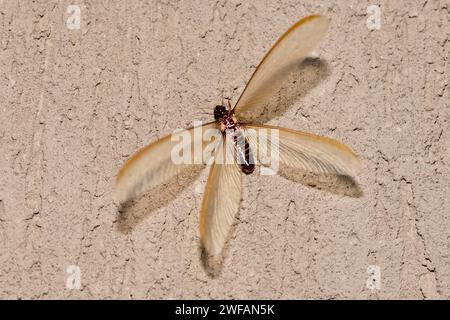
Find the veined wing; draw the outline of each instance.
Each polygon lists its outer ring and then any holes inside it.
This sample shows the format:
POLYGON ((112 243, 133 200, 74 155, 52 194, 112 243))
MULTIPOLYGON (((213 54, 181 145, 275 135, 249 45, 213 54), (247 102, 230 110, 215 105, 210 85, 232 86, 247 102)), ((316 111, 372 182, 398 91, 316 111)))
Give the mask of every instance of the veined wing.
POLYGON ((277 161, 287 166, 306 171, 321 174, 355 175, 360 169, 360 162, 358 156, 349 148, 345 145, 332 139, 307 133, 269 125, 245 125, 244 130, 255 155, 257 155, 258 163, 273 163, 277 161))
POLYGON ((137 152, 129 158, 119 171, 115 185, 114 193, 114 197, 117 202, 122 203, 141 194, 152 187, 162 184, 186 168, 187 165, 198 164, 203 164, 205 160, 202 153, 199 160, 199 151, 194 146, 200 145, 204 151, 210 141, 203 141, 203 134, 208 130, 212 130, 221 136, 220 132, 217 128, 217 124, 214 122, 197 127, 188 129, 184 131, 168 135, 150 144, 137 152), (173 158, 174 151, 176 156, 185 156, 188 158, 178 159, 173 158))
POLYGON ((252 108, 261 107, 274 93, 280 89, 283 81, 289 73, 316 49, 328 29, 329 21, 326 17, 319 15, 314 15, 302 19, 292 26, 286 33, 281 36, 264 57, 253 74, 236 104, 234 110, 238 119, 244 122, 251 120, 254 116, 252 108))
POLYGON ((234 154, 233 145, 227 140, 231 139, 227 135, 224 143, 217 151, 215 162, 212 164, 206 186, 199 219, 200 237, 207 252, 212 255, 216 255, 221 252, 226 241, 238 210, 241 198, 242 190, 242 174, 239 165, 233 160, 234 156, 228 156, 234 154), (227 158, 227 162, 222 160, 227 158))

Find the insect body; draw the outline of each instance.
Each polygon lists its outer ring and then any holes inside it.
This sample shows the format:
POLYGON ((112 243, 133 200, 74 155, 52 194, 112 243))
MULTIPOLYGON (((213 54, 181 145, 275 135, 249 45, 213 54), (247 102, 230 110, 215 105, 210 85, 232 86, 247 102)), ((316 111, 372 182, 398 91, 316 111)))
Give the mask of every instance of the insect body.
POLYGON ((236 119, 233 115, 231 111, 228 111, 223 105, 217 105, 214 110, 214 116, 215 120, 219 123, 220 129, 223 135, 227 135, 229 139, 233 140, 237 163, 241 166, 242 172, 246 174, 250 174, 254 171, 255 167, 255 163, 253 155, 249 143, 244 134, 239 124, 236 119))
MULTIPOLYGON (((278 145, 278 151, 269 156, 277 159, 282 165, 304 171, 322 174, 353 175, 358 171, 360 164, 358 157, 346 146, 338 141, 304 132, 274 126, 253 124, 253 120, 260 112, 255 111, 265 105, 274 92, 278 91, 284 79, 298 64, 315 50, 328 29, 328 19, 319 15, 313 15, 299 21, 283 34, 264 57, 254 72, 234 107, 217 106, 214 110, 214 121, 200 127, 204 130, 216 130, 223 139, 219 148, 215 149, 214 161, 211 165, 201 207, 199 220, 200 238, 207 252, 213 255, 219 254, 222 250, 240 204, 242 192, 242 173, 247 174, 254 172, 255 164, 261 164, 260 153, 252 150, 257 150, 261 142, 255 137, 267 131, 276 131, 277 135, 267 137, 271 147, 278 145), (231 162, 223 163, 218 161, 229 149, 234 149, 236 155, 231 162)), ((154 142, 137 152, 126 162, 118 173, 114 193, 117 202, 123 203, 153 187, 163 184, 181 172, 185 167, 172 161, 172 152, 177 146, 169 135, 154 142)), ((192 128, 187 131, 191 138, 182 144, 183 150, 195 151, 195 146, 203 144, 202 136, 195 135, 196 128, 192 128)))

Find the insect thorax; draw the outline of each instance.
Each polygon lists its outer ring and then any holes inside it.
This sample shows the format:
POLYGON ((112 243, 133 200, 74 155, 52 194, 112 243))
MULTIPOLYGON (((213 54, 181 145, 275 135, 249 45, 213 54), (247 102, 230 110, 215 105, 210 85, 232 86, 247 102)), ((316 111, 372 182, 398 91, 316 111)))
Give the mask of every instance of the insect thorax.
POLYGON ((228 132, 233 133, 237 130, 239 129, 239 125, 236 120, 234 116, 235 115, 228 115, 220 120, 220 130, 223 132, 228 132))
POLYGON ((236 131, 239 127, 235 117, 234 116, 226 107, 221 105, 217 105, 214 110, 214 116, 215 120, 219 123, 220 127, 220 130, 224 133, 227 131, 232 133, 232 132, 236 131))

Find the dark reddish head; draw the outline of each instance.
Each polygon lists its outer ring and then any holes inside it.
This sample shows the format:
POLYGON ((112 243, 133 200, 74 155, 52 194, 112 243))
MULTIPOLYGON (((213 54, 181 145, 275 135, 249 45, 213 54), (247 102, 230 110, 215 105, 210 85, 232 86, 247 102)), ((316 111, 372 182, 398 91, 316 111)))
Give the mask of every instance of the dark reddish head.
POLYGON ((228 116, 228 112, 225 106, 219 105, 217 105, 214 110, 214 116, 215 120, 220 120, 228 116))

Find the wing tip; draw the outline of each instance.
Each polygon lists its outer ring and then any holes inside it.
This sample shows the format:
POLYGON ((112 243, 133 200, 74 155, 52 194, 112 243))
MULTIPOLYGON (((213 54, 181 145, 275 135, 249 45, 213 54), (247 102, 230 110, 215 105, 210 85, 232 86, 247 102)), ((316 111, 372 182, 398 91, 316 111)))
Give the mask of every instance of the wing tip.
POLYGON ((200 237, 200 240, 202 244, 204 251, 210 256, 219 256, 222 252, 223 248, 223 244, 222 246, 216 245, 208 241, 207 242, 205 238, 200 237))
POLYGON ((300 25, 309 21, 318 20, 322 21, 328 27, 329 24, 331 20, 330 18, 324 15, 320 14, 312 14, 314 15, 307 16, 299 20, 295 25, 300 25))
POLYGON ((348 162, 344 164, 340 164, 342 165, 340 166, 344 165, 344 171, 346 175, 351 176, 355 176, 360 172, 362 171, 362 162, 360 157, 349 147, 347 145, 336 140, 325 137, 321 137, 328 140, 333 143, 333 145, 346 155, 345 158, 346 158, 348 162))
POLYGON ((113 200, 116 204, 120 205, 124 203, 128 200, 126 195, 120 186, 116 183, 113 188, 112 197, 113 200))
POLYGON ((353 156, 350 173, 351 176, 354 176, 358 174, 362 171, 362 162, 359 156, 352 151, 353 156))
POLYGON ((130 181, 124 176, 120 176, 118 175, 115 180, 113 184, 112 191, 112 199, 116 204, 121 205, 122 205, 129 201, 136 196, 139 195, 139 191, 138 193, 135 188, 134 190, 132 183, 130 186, 130 181))

